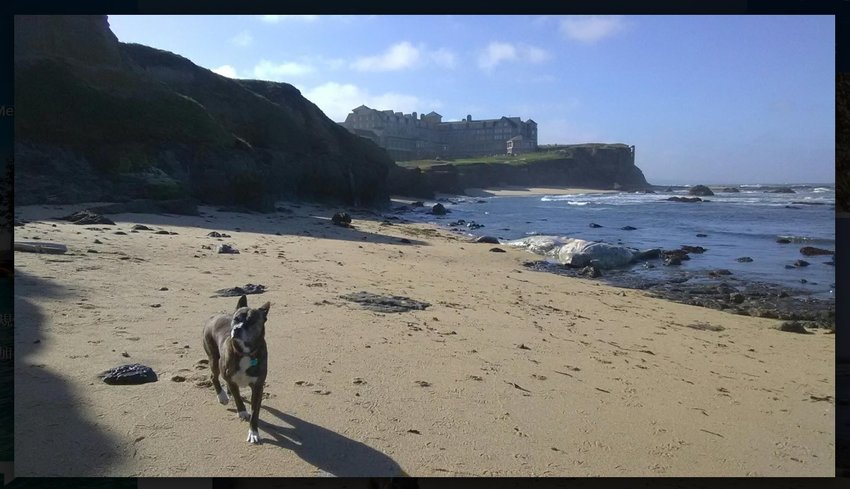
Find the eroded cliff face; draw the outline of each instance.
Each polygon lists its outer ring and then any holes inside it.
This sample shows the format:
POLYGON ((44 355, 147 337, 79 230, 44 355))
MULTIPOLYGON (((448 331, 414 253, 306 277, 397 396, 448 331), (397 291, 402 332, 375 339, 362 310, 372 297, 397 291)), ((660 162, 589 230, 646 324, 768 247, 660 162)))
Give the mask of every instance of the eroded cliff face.
POLYGON ((385 176, 394 164, 381 148, 342 129, 290 85, 283 83, 228 79, 203 68, 176 54, 142 45, 120 43, 111 31, 106 16, 21 16, 15 18, 16 148, 16 204, 63 203, 140 198, 169 198, 192 197, 206 203, 240 205, 268 211, 276 198, 299 198, 356 205, 384 205, 389 202, 385 176))
POLYGON ((551 158, 525 163, 474 163, 434 165, 423 169, 393 169, 390 173, 390 192, 430 198, 435 192, 462 194, 465 189, 477 187, 524 186, 567 186, 606 189, 639 190, 649 187, 642 172, 634 163, 634 156, 630 147, 623 144, 610 145, 592 144, 566 146, 564 150, 552 152, 551 158))

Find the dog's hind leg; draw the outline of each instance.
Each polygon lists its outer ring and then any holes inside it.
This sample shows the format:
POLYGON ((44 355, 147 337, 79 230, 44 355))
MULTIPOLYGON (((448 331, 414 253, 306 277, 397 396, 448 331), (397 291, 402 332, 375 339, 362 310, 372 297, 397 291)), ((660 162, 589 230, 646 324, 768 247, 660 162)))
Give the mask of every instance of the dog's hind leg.
POLYGON ((204 348, 208 356, 210 370, 211 380, 217 395, 220 403, 224 405, 228 404, 229 400, 227 393, 223 390, 219 379, 220 375, 220 356, 217 347, 209 344, 209 340, 205 336, 204 341, 204 348))

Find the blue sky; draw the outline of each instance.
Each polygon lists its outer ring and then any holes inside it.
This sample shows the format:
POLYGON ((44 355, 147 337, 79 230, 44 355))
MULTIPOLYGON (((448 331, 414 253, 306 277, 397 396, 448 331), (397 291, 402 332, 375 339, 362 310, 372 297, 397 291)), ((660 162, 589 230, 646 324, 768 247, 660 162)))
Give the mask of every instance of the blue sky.
POLYGON ((351 109, 362 104, 379 109, 425 113, 435 110, 447 120, 509 116, 534 119, 539 125, 539 143, 621 142, 636 145, 636 162, 652 184, 834 182, 835 17, 831 16, 322 16, 109 16, 110 25, 119 39, 172 51, 225 76, 274 80, 293 84, 332 119, 340 122, 351 109))

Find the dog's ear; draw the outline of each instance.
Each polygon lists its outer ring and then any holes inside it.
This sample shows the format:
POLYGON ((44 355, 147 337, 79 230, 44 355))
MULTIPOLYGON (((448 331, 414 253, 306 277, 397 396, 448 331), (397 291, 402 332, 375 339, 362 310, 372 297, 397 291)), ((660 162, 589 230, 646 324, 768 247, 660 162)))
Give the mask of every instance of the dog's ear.
POLYGON ((263 316, 267 318, 270 307, 270 302, 267 302, 258 308, 263 314, 263 316))
POLYGON ((242 295, 239 300, 236 308, 237 310, 244 307, 247 307, 247 299, 246 295, 242 295))

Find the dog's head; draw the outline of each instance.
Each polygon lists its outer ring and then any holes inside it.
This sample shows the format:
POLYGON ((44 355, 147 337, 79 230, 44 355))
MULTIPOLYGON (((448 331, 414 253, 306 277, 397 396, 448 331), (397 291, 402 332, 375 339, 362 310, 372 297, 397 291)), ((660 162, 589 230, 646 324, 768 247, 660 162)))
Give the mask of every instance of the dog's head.
POLYGON ((265 328, 265 324, 270 306, 268 301, 258 308, 254 309, 248 307, 247 302, 247 298, 244 294, 239 300, 231 321, 231 335, 237 346, 244 353, 249 353, 256 349, 257 347, 264 338, 265 328))

